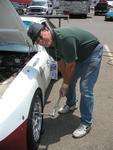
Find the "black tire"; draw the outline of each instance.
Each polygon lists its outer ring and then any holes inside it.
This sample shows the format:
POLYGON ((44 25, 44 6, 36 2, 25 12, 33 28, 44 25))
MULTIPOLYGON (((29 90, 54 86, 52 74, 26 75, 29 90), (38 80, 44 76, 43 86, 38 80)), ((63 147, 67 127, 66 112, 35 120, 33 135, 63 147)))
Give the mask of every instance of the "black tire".
POLYGON ((103 20, 107 21, 109 20, 105 17, 105 19, 103 20))
POLYGON ((94 12, 94 15, 97 16, 97 12, 94 12))
POLYGON ((87 18, 87 14, 83 14, 82 17, 86 19, 87 18))
POLYGON ((28 118, 28 130, 27 134, 28 140, 28 150, 37 150, 39 145, 41 134, 43 126, 43 116, 39 114, 42 112, 43 112, 43 106, 42 101, 39 95, 39 93, 40 92, 36 91, 35 95, 34 95, 30 110, 30 112, 28 118))

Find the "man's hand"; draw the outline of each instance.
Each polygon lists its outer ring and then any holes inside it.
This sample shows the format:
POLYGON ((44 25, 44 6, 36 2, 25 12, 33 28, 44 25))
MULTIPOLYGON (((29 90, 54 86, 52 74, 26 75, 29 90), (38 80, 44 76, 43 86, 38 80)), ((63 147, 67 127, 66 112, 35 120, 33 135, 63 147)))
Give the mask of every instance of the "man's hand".
POLYGON ((65 97, 67 95, 68 89, 68 84, 63 83, 60 89, 59 93, 60 97, 65 97))
POLYGON ((68 85, 73 75, 74 70, 76 65, 76 62, 75 61, 70 63, 65 63, 63 59, 62 58, 59 62, 58 60, 58 67, 60 72, 61 72, 63 79, 63 83, 59 91, 59 95, 62 97, 67 96, 68 89, 68 85))

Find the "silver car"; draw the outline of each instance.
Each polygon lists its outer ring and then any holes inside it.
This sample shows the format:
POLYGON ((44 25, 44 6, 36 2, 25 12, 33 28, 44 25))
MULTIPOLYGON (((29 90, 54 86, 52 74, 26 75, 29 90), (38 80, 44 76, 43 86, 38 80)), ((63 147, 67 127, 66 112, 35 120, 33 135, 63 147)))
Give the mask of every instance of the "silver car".
POLYGON ((51 15, 53 12, 53 7, 52 2, 48 2, 47 0, 37 0, 39 1, 35 0, 37 1, 32 1, 32 3, 27 9, 27 14, 34 15, 47 15, 47 14, 51 15))

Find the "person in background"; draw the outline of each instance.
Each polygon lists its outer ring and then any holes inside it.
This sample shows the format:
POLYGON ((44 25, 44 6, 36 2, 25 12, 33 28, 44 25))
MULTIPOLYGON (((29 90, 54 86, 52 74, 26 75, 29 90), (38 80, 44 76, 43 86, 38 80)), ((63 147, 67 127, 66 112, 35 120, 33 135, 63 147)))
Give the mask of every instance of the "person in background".
POLYGON ((73 27, 63 27, 52 29, 49 28, 37 23, 33 23, 30 27, 28 31, 28 35, 32 40, 33 44, 37 43, 41 45, 42 46, 44 46, 48 54, 53 57, 53 59, 57 61, 59 71, 61 72, 63 78, 63 82, 59 91, 60 96, 62 97, 66 97, 66 104, 57 111, 61 114, 65 114, 76 109, 76 105, 77 101, 76 96, 76 85, 79 78, 80 80, 79 79, 80 86, 80 92, 81 96, 80 101, 80 113, 81 115, 80 120, 80 124, 76 130, 71 134, 75 138, 79 138, 85 136, 90 130, 92 126, 93 120, 93 116, 92 118, 93 113, 94 99, 94 94, 93 92, 95 83, 96 83, 99 73, 102 58, 103 50, 103 46, 95 36, 91 33, 82 29, 73 27))

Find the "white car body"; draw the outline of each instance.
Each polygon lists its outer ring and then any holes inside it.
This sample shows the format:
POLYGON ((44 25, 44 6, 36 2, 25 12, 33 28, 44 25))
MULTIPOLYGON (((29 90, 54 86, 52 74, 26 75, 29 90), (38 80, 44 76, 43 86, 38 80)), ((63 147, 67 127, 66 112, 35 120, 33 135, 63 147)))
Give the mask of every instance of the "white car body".
MULTIPOLYGON (((37 91, 40 93, 40 97, 43 104, 44 105, 45 94, 48 86, 51 80, 50 75, 50 65, 48 64, 52 59, 47 53, 44 48, 38 45, 33 46, 30 39, 27 35, 27 31, 23 24, 21 19, 13 7, 11 3, 7 0, 0 0, 0 52, 3 56, 0 55, 0 68, 4 69, 3 63, 5 66, 7 62, 10 70, 10 62, 12 66, 10 59, 15 62, 11 70, 16 64, 18 69, 18 63, 25 61, 23 66, 20 65, 18 71, 16 72, 8 78, 3 81, 0 80, 0 150, 27 150, 28 148, 27 137, 28 119, 30 111, 33 98, 37 91), (6 61, 4 64, 3 62, 7 53, 6 61), (26 56, 21 60, 21 54, 26 56), (28 57, 26 61, 25 60, 26 57, 28 57), (10 53, 15 53, 14 55, 10 53), (14 60, 13 59, 14 56, 14 60)), ((43 18, 39 18, 41 19, 37 19, 37 22, 42 23, 47 21, 43 18)), ((3 74, 1 69, 0 77, 3 78, 3 74)))
POLYGON ((111 8, 113 8, 113 0, 107 0, 108 6, 111 8))

